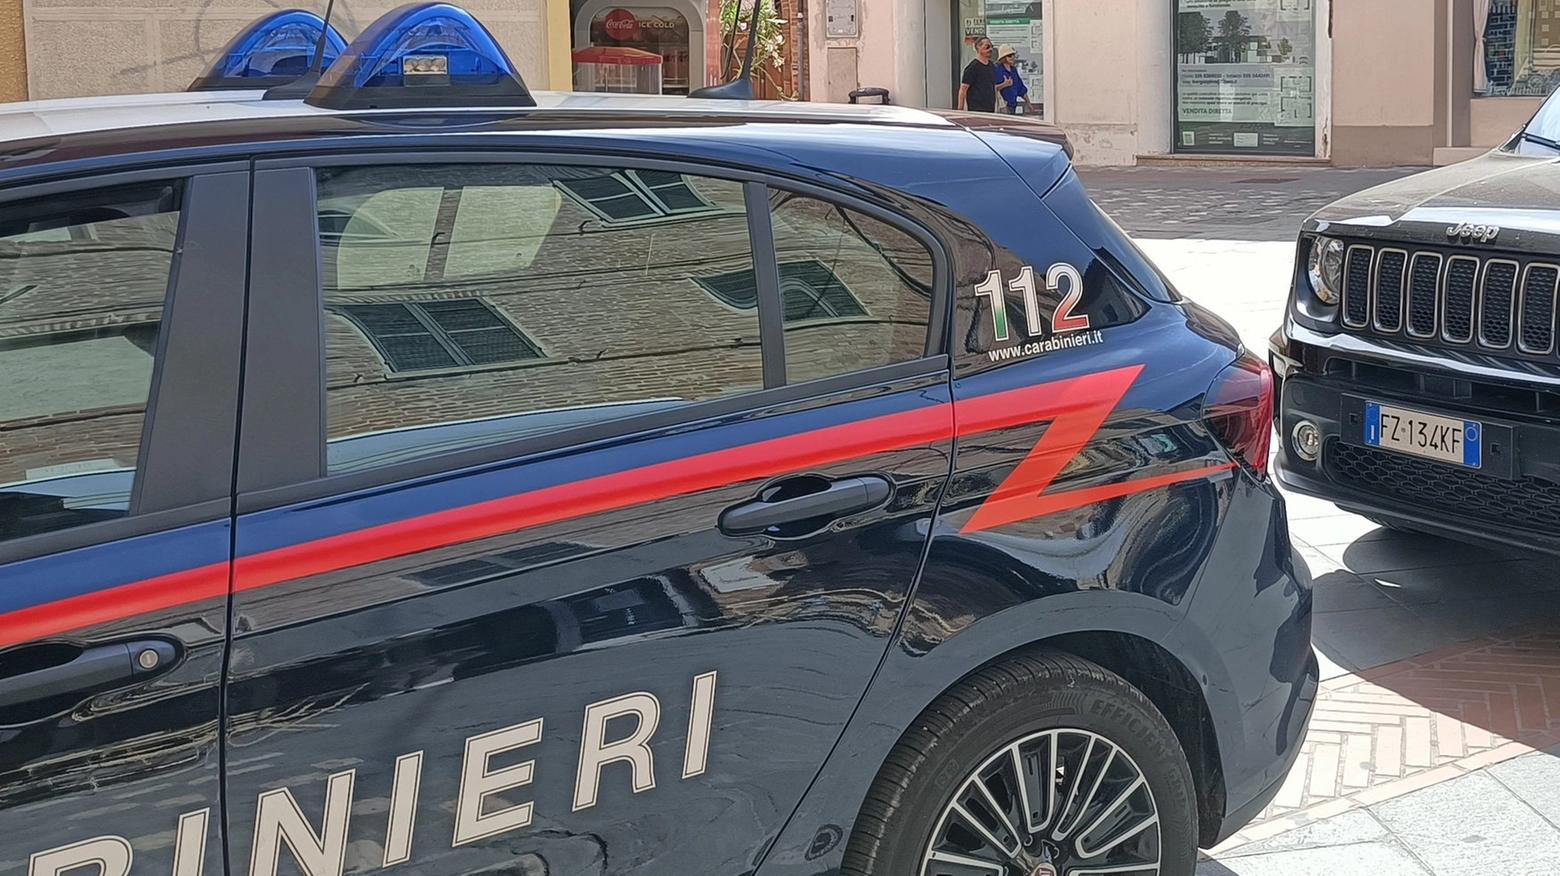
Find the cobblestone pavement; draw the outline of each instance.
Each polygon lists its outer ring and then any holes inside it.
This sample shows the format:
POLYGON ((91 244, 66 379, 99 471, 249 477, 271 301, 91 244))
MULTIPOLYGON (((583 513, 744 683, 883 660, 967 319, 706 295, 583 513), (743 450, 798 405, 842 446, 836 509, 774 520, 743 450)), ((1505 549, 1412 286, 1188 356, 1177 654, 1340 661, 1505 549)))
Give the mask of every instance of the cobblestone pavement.
MULTIPOLYGON (((1560 571, 1552 561, 1390 531, 1319 500, 1290 494, 1287 498, 1293 541, 1315 579, 1314 644, 1326 678, 1299 762, 1274 803, 1256 821, 1204 858, 1197 876, 1297 876, 1351 874, 1432 876, 1553 874, 1560 871, 1560 571)), ((1305 215, 1343 193, 1411 172, 1310 169, 1132 169, 1079 171, 1098 203, 1127 229, 1184 294, 1226 317, 1251 349, 1262 352, 1283 317, 1297 228, 1305 215)))
POLYGON ((1422 168, 1362 169, 1304 168, 1178 168, 1134 167, 1130 168, 1079 168, 1079 174, 1094 200, 1130 233, 1137 237, 1183 239, 1235 239, 1253 241, 1292 241, 1301 219, 1340 196, 1417 172, 1422 168))

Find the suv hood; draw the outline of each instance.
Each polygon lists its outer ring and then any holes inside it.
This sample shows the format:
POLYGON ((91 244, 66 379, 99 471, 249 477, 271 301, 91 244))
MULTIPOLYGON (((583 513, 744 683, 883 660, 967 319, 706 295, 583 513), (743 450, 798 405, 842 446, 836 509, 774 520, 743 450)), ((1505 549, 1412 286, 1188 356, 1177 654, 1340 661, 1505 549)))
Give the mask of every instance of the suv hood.
POLYGON ((1560 157, 1523 155, 1494 151, 1478 158, 1380 185, 1341 199, 1318 211, 1307 223, 1307 229, 1324 231, 1337 224, 1357 230, 1381 229, 1370 236, 1393 227, 1422 234, 1433 224, 1444 239, 1447 229, 1463 223, 1496 226, 1514 233, 1501 235, 1501 244, 1519 235, 1560 235, 1560 157))

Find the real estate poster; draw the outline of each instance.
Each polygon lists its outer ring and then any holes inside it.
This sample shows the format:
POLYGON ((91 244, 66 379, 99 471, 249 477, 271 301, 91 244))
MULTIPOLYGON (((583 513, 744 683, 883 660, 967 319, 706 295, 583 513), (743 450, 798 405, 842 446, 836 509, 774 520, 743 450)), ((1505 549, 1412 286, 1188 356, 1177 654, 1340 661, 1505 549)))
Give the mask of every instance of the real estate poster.
POLYGON ((1314 155, 1315 11, 1313 0, 1178 0, 1175 38, 1177 59, 1177 151, 1314 155))

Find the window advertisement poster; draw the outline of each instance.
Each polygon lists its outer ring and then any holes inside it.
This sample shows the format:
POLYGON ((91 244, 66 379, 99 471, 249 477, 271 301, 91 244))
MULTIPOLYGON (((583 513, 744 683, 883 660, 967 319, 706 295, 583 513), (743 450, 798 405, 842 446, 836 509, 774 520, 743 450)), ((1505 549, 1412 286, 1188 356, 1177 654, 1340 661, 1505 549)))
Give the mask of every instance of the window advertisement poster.
POLYGON ((1315 0, 1177 0, 1175 48, 1177 58, 1175 151, 1193 153, 1295 155, 1315 155, 1315 67, 1316 17, 1315 0))

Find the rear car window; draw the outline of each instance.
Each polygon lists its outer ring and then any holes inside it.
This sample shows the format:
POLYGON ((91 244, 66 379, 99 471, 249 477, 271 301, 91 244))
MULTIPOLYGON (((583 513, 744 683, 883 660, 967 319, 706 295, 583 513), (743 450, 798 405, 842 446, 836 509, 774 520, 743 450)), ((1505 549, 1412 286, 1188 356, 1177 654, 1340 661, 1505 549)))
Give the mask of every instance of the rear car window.
POLYGON ((318 194, 326 318, 328 469, 335 474, 763 389, 757 308, 736 306, 710 292, 720 277, 754 273, 742 183, 687 174, 605 167, 506 165, 359 166, 319 171, 318 194))
POLYGON ((772 188, 769 198, 784 315, 787 377, 790 382, 811 380, 920 358, 925 352, 932 304, 933 259, 926 246, 902 230, 856 210, 795 192, 772 188))
POLYGON ((1044 197, 1045 204, 1056 216, 1067 217, 1067 226, 1096 256, 1109 267, 1116 281, 1130 284, 1136 292, 1153 300, 1172 303, 1180 300, 1179 293, 1153 262, 1148 259, 1117 223, 1092 201, 1077 174, 1070 170, 1062 181, 1044 197))
POLYGON ((72 195, 0 207, 0 541, 124 516, 128 513, 147 410, 160 328, 179 231, 179 190, 172 184, 72 195))

